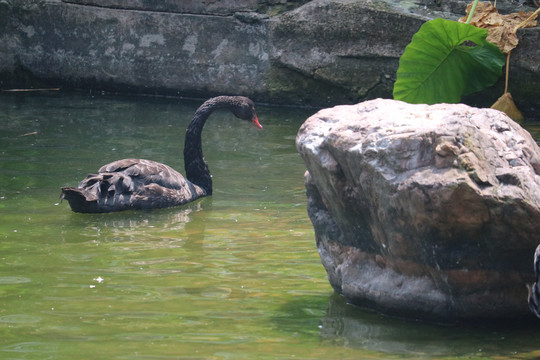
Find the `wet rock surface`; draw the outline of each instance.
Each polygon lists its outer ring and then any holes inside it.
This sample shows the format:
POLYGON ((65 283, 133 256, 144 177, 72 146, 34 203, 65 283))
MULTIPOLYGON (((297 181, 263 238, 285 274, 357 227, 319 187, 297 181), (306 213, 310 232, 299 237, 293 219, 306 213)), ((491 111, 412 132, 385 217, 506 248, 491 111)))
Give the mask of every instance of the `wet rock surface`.
POLYGON ((528 316, 526 284, 533 282, 532 265, 534 251, 540 240, 540 150, 527 131, 498 111, 474 108, 464 105, 411 105, 397 101, 377 99, 359 104, 322 110, 308 119, 300 129, 297 138, 297 147, 307 166, 306 181, 308 212, 315 229, 318 250, 332 286, 352 303, 402 315, 435 319, 497 318, 528 316))

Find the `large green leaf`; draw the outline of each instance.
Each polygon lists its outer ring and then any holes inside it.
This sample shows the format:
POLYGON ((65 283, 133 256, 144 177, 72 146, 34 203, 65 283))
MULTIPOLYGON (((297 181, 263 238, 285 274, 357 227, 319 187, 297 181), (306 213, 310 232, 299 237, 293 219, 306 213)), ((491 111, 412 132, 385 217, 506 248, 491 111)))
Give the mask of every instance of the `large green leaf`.
POLYGON ((398 71, 393 93, 395 99, 413 103, 425 103, 430 104, 446 102, 451 103, 459 102, 462 96, 474 92, 479 91, 494 84, 501 75, 505 57, 498 47, 486 40, 487 30, 470 25, 437 18, 425 23, 413 37, 411 42, 400 59, 398 71))

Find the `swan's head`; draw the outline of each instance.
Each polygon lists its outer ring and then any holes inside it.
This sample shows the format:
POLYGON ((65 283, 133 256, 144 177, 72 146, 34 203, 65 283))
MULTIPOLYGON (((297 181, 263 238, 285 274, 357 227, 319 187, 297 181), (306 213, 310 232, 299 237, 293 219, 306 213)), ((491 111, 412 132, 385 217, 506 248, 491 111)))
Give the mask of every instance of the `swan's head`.
POLYGON ((262 129, 262 125, 259 123, 258 118, 256 114, 255 107, 253 101, 246 97, 236 97, 234 105, 231 110, 234 115, 239 118, 244 120, 251 121, 258 129, 262 129))

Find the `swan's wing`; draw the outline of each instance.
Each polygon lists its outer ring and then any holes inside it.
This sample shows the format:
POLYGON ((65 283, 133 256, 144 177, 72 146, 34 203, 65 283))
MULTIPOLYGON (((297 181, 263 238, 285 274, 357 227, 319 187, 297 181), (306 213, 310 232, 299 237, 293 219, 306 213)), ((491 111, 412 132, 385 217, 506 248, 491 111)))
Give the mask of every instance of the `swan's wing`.
POLYGON ((74 211, 83 212, 105 212, 129 209, 144 209, 159 208, 180 205, 206 195, 204 190, 188 181, 179 173, 166 165, 147 160, 135 159, 124 159, 105 165, 99 169, 99 174, 90 174, 87 178, 80 182, 78 188, 64 188, 61 195, 69 201, 74 211))
POLYGON ((102 166, 99 170, 99 174, 117 174, 121 173, 125 176, 130 177, 133 182, 140 183, 145 185, 154 184, 171 189, 180 189, 187 186, 187 181, 181 174, 167 165, 149 160, 141 159, 122 159, 102 166))
POLYGON ((62 188, 62 197, 68 200, 73 210, 77 212, 106 212, 133 209, 147 209, 169 207, 184 204, 207 194, 201 188, 194 185, 184 179, 186 186, 179 189, 174 189, 162 186, 155 182, 145 183, 138 177, 132 177, 121 172, 103 173, 90 175, 80 183, 78 188, 62 188))

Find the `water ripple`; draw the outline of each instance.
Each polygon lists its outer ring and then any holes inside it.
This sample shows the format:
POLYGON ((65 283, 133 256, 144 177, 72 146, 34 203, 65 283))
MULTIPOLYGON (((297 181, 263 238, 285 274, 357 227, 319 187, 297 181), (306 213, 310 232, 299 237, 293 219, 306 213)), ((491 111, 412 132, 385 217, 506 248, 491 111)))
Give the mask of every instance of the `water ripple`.
POLYGON ((18 284, 27 283, 31 282, 31 279, 25 277, 19 276, 0 276, 0 284, 4 285, 11 284, 18 284))

